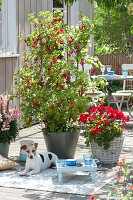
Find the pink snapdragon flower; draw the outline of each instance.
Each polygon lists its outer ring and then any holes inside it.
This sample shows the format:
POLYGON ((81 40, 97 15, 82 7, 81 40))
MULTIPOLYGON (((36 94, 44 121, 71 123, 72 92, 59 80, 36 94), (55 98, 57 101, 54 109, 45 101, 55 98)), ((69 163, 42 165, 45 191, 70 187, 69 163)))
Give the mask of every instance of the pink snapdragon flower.
POLYGON ((2 116, 0 113, 0 122, 2 122, 3 121, 2 116))
POLYGON ((10 130, 10 126, 8 122, 4 121, 3 124, 2 131, 10 130))
POLYGON ((19 119, 19 112, 18 108, 14 108, 10 109, 9 110, 11 101, 8 96, 2 96, 1 94, 0 99, 0 121, 2 124, 0 132, 1 131, 11 130, 10 129, 10 122, 15 121, 19 119))
POLYGON ((10 110, 9 113, 11 120, 14 120, 19 119, 19 109, 18 108, 14 108, 10 110))
POLYGON ((4 100, 2 102, 2 106, 3 114, 6 114, 7 113, 9 108, 9 102, 10 104, 9 99, 7 96, 4 96, 2 100, 4 100))

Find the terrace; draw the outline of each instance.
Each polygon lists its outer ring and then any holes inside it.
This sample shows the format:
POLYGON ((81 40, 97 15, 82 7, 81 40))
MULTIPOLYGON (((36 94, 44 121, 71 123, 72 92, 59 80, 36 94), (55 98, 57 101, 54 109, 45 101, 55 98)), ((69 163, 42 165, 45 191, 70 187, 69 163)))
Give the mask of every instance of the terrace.
MULTIPOLYGON (((84 154, 91 155, 91 145, 87 147, 83 136, 87 127, 90 125, 90 138, 93 133, 98 137, 101 133, 108 136, 113 135, 113 138, 110 137, 103 142, 101 138, 98 140, 107 146, 110 141, 117 137, 122 135, 121 124, 117 123, 121 120, 125 123, 124 115, 118 110, 122 110, 125 115, 132 114, 129 109, 132 105, 132 90, 133 76, 130 68, 128 72, 130 76, 125 77, 122 73, 122 67, 124 63, 132 68, 133 58, 129 59, 126 55, 98 55, 99 60, 90 56, 94 55, 94 41, 92 36, 93 26, 88 17, 93 18, 93 12, 94 5, 87 1, 82 0, 75 2, 72 7, 61 4, 57 1, 53 1, 53 6, 51 1, 45 0, 14 1, 3 0, 2 16, 0 12, 0 24, 2 28, 0 30, 0 90, 1 97, 0 102, 0 134, 0 143, 5 142, 10 142, 8 158, 20 164, 17 168, 0 171, 0 191, 2 199, 20 199, 24 200, 29 199, 69 199, 74 200, 91 199, 92 194, 96 195, 103 200, 109 199, 109 194, 108 189, 117 190, 117 183, 120 175, 117 170, 119 164, 115 162, 115 164, 102 164, 102 162, 97 164, 96 181, 91 183, 91 176, 85 172, 77 174, 66 174, 62 184, 58 183, 58 176, 56 168, 47 170, 38 174, 28 177, 20 177, 18 173, 24 167, 25 163, 20 159, 21 145, 22 140, 30 140, 38 144, 38 153, 47 151, 46 145, 39 120, 44 123, 51 136, 54 131, 58 137, 66 132, 70 133, 76 127, 81 113, 85 113, 93 106, 94 110, 99 96, 105 100, 105 105, 110 105, 118 109, 116 112, 110 108, 111 115, 100 118, 104 112, 98 118, 95 112, 92 118, 93 126, 90 118, 85 121, 86 126, 81 126, 79 139, 69 139, 68 146, 62 153, 66 152, 70 147, 70 142, 78 140, 76 148, 75 159, 83 159, 84 154), (8 97, 3 95, 12 95, 11 108, 16 107, 20 108, 20 103, 22 111, 19 120, 25 111, 24 119, 26 128, 22 129, 22 125, 20 120, 19 135, 10 129, 12 121, 18 122, 18 110, 9 111, 9 104, 8 97), (99 87, 97 84, 97 77, 102 77, 110 82, 110 89, 113 99, 111 103, 110 95, 98 93, 99 87), (102 65, 111 65, 114 74, 110 76, 107 71, 103 71, 102 65), (118 88, 114 90, 113 80, 117 82, 120 80, 119 86, 123 86, 124 91, 117 93, 118 88), (46 15, 41 13, 41 19, 38 13, 42 10, 47 10, 51 11, 51 16, 43 17, 46 15), (20 44, 20 37, 16 40, 22 31, 26 37, 20 44), (38 19, 34 19, 33 14, 30 18, 30 24, 28 21, 28 14, 34 12, 38 19), (83 11, 84 17, 74 13, 76 11, 83 11), (58 4, 62 11, 68 11, 63 14, 57 10, 58 4), (75 27, 66 27, 62 25, 66 23, 75 27), (92 66, 92 72, 89 68, 85 69, 85 66, 92 66), (86 99, 87 89, 91 91, 86 99), (15 136, 11 139, 9 133, 15 136), (25 50, 24 60, 22 53, 25 50), (78 26, 76 26, 79 20, 81 20, 78 26), (117 181, 114 177, 118 176, 117 181), (20 71, 14 75, 20 68, 20 71), (49 21, 45 21, 47 17, 49 21), (92 45, 88 44, 88 40, 92 45), (4 99, 2 103, 2 95, 4 99), (4 134, 8 134, 6 138, 4 134)), ((133 175, 133 135, 132 133, 133 129, 132 116, 123 131, 124 137, 124 142, 120 156, 120 160, 125 158, 130 170, 130 175, 133 175)), ((64 142, 58 141, 52 152, 58 149, 62 144, 66 145, 67 138, 64 142)), ((128 181, 130 192, 132 193, 133 178, 128 176, 128 181)), ((124 181, 122 194, 127 195, 126 183, 124 181)), ((117 194, 112 194, 111 199, 115 199, 117 194)), ((80 163, 80 167, 84 166, 84 163, 80 163)), ((131 193, 129 198, 133 198, 131 193)), ((113 158, 114 151, 111 155, 113 158)))
MULTIPOLYGON (((51 192, 41 191, 36 190, 20 189, 18 184, 18 186, 13 188, 7 187, 0 187, 1 198, 6 200, 7 198, 8 200, 10 195, 10 199, 20 199, 24 200, 31 199, 47 199, 45 200, 52 199, 59 199, 84 200, 89 199, 89 194, 86 196, 82 195, 70 194, 51 192)), ((42 132, 40 128, 41 127, 37 125, 33 126, 33 127, 20 130, 20 137, 14 142, 12 142, 10 146, 9 157, 15 159, 19 160, 18 159, 20 152, 20 140, 32 140, 36 142, 38 142, 39 146, 38 147, 38 152, 46 151, 46 147, 42 136, 42 132)), ((124 130, 124 143, 122 151, 120 158, 126 158, 127 163, 130 165, 132 171, 133 162, 133 158, 132 154, 133 150, 133 138, 132 129, 132 125, 131 123, 127 125, 129 126, 124 130)), ((116 180, 114 179, 111 181, 95 193, 103 200, 106 200, 108 197, 108 189, 116 190, 116 180)), ((86 147, 84 143, 84 139, 81 133, 78 143, 75 157, 78 158, 82 158, 83 154, 90 153, 90 148, 86 148, 86 147)), ((109 166, 109 172, 111 168, 111 170, 114 171, 114 176, 118 176, 116 174, 116 166, 109 166)), ((113 195, 111 198, 113 200, 116 198, 113 195)))

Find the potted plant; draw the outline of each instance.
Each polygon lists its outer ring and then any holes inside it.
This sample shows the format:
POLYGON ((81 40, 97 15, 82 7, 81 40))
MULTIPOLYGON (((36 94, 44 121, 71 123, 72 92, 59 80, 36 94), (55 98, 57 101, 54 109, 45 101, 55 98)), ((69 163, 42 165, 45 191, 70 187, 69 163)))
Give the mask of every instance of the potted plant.
POLYGON ((22 98, 21 109, 23 113, 22 119, 25 121, 27 126, 31 126, 33 123, 40 122, 45 124, 44 134, 48 150, 55 152, 59 157, 63 156, 58 154, 64 154, 63 157, 73 157, 76 146, 76 143, 78 139, 77 129, 77 125, 76 123, 80 113, 85 112, 87 107, 86 104, 92 103, 92 98, 88 98, 86 94, 88 88, 93 88, 97 89, 94 81, 90 80, 88 75, 84 70, 84 63, 93 64, 98 68, 98 60, 87 55, 87 46, 89 43, 90 35, 92 34, 93 26, 90 21, 90 19, 86 17, 82 17, 81 21, 77 27, 70 27, 63 24, 63 13, 59 10, 53 13, 45 12, 40 12, 39 14, 40 18, 35 18, 34 14, 30 14, 29 21, 34 26, 34 30, 28 37, 24 39, 28 49, 24 51, 25 55, 24 59, 24 63, 16 74, 19 76, 19 82, 16 78, 16 92, 15 97, 22 98), (82 69, 79 72, 79 64, 82 69), (62 146, 63 150, 58 149, 62 146), (70 143, 72 143, 72 148, 70 147, 70 143), (54 145, 57 141, 57 146, 54 145), (69 134, 70 138, 68 140, 69 134), (68 144, 68 147, 65 145, 68 144))
POLYGON ((122 111, 116 110, 115 110, 111 107, 100 105, 98 106, 93 106, 88 109, 88 113, 86 114, 81 114, 80 117, 79 121, 87 125, 87 127, 84 133, 84 137, 86 138, 86 142, 85 140, 86 146, 92 145, 91 146, 92 155, 97 158, 103 163, 117 163, 121 152, 123 142, 123 138, 122 125, 123 127, 130 118, 128 117, 130 116, 125 116, 122 111))
POLYGON ((0 155, 1 153, 4 157, 8 157, 9 145, 11 141, 15 140, 16 136, 17 137, 19 130, 18 122, 19 116, 19 112, 18 108, 12 108, 11 110, 10 105, 11 101, 8 96, 2 96, 1 94, 0 99, 0 155))

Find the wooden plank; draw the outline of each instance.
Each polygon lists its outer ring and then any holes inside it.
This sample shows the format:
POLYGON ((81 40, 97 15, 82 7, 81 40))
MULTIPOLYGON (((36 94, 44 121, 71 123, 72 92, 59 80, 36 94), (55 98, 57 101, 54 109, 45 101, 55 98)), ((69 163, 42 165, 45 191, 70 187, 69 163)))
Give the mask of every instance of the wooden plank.
POLYGON ((93 1, 92 5, 90 1, 90 17, 93 21, 94 17, 94 1, 93 1))
MULTIPOLYGON (((13 93, 17 92, 14 90, 15 83, 15 80, 14 79, 17 78, 17 79, 19 78, 15 76, 14 73, 18 71, 18 67, 19 59, 13 59, 13 66, 12 70, 14 70, 12 72, 13 76, 13 93)), ((20 100, 16 98, 14 98, 13 101, 13 107, 17 107, 20 108, 20 100)))
POLYGON ((43 11, 47 11, 48 9, 48 0, 42 0, 42 9, 43 11))
POLYGON ((28 22, 29 15, 31 11, 31 0, 25 0, 25 13, 24 14, 25 18, 24 16, 25 22, 25 37, 26 37, 30 34, 31 30, 31 27, 29 21, 28 22))
POLYGON ((38 14, 42 9, 42 0, 37 0, 37 16, 38 18, 38 14))
MULTIPOLYGON (((19 14, 18 12, 19 16, 19 29, 18 34, 20 35, 21 34, 25 34, 25 18, 24 20, 25 16, 25 1, 21 1, 21 0, 19 2, 19 14)), ((21 55, 22 57, 22 53, 24 50, 25 46, 24 41, 20 42, 20 38, 18 42, 19 42, 19 52, 21 55)), ((21 58, 19 61, 19 65, 22 65, 23 61, 21 58)))
MULTIPOLYGON (((20 33, 20 23, 22 19, 19 18, 22 17, 22 14, 20 14, 21 6, 20 1, 22 0, 17 0, 16 3, 16 30, 17 46, 17 53, 21 54, 20 53, 21 48, 20 46, 20 42, 18 37, 20 33)), ((13 69, 12 73, 14 74, 17 70, 18 72, 18 69, 22 62, 21 56, 16 59, 13 59, 13 67, 12 71, 13 69)), ((15 106, 19 108, 20 107, 20 103, 19 99, 15 98, 13 100, 13 105, 11 106, 15 107, 15 106)), ((15 79, 14 81, 15 76, 13 74, 13 88, 15 85, 15 79)), ((13 90, 13 94, 15 92, 14 88, 13 90)), ((21 29, 22 31, 22 26, 21 29)), ((24 5, 23 6, 24 8, 24 5)))
POLYGON ((48 0, 48 5, 47 3, 48 9, 48 11, 52 12, 53 4, 53 0, 48 0))
POLYGON ((8 9, 7 20, 7 40, 6 42, 8 43, 7 47, 10 52, 16 53, 16 32, 15 34, 16 30, 16 11, 15 13, 16 9, 16 0, 11 0, 13 1, 8 0, 7 3, 8 7, 7 5, 8 9))
POLYGON ((6 77, 5 64, 5 58, 1 58, 0 61, 0 95, 3 94, 4 96, 6 89, 5 79, 6 77))
POLYGON ((6 94, 9 95, 11 90, 12 90, 13 82, 13 72, 12 74, 13 68, 13 58, 6 58, 5 61, 5 68, 6 66, 5 74, 6 80, 5 78, 6 84, 5 82, 6 86, 6 94))
MULTIPOLYGON (((25 1, 23 0, 24 1, 19 0, 19 14, 18 12, 19 16, 19 36, 21 34, 25 35, 25 1)), ((19 66, 23 65, 23 57, 22 59, 24 48, 25 50, 25 45, 24 41, 20 42, 19 40, 20 45, 19 43, 19 52, 21 55, 19 61, 19 66)), ((20 119, 22 115, 20 111, 20 119)))
POLYGON ((31 0, 31 13, 33 13, 34 11, 36 17, 37 11, 37 0, 31 0))
MULTIPOLYGON (((25 19, 25 1, 20 1, 22 0, 19 1, 18 10, 18 15, 19 19, 18 23, 19 25, 19 29, 18 33, 20 36, 21 33, 25 33, 25 28, 24 24, 25 20, 24 17, 25 19)), ((24 44, 22 43, 20 43, 19 51, 24 48, 24 44)))
MULTIPOLYGON (((31 0, 31 13, 35 13, 35 17, 37 17, 37 0, 31 0)), ((31 25, 31 32, 32 32, 34 28, 33 29, 33 25, 31 25)))
MULTIPOLYGON (((82 12, 83 15, 85 15, 85 5, 86 1, 85 3, 86 0, 80 0, 79 3, 79 12, 82 12)), ((89 14, 89 1, 88 3, 88 12, 89 14)), ((90 15, 88 15, 88 16, 89 16, 90 15)))
POLYGON ((92 20, 94 17, 94 3, 90 4, 92 3, 88 2, 88 0, 80 0, 79 3, 79 11, 83 13, 83 15, 85 15, 91 18, 92 20))
POLYGON ((19 1, 20 0, 16 1, 16 34, 17 48, 17 54, 19 51, 19 41, 18 37, 19 33, 19 1))

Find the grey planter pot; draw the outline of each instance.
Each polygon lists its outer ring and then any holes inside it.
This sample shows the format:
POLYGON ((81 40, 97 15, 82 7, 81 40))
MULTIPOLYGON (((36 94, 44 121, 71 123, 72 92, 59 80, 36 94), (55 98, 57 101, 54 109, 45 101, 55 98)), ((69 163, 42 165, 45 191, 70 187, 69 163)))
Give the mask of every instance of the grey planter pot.
POLYGON ((8 157, 9 147, 9 143, 5 142, 7 143, 0 143, 0 154, 5 157, 7 158, 8 157))
POLYGON ((78 130, 74 132, 64 132, 58 135, 56 133, 52 133, 49 135, 45 135, 45 129, 43 129, 43 134, 45 142, 47 149, 47 151, 55 153, 58 157, 60 159, 70 159, 74 158, 78 141, 80 131, 78 130))

